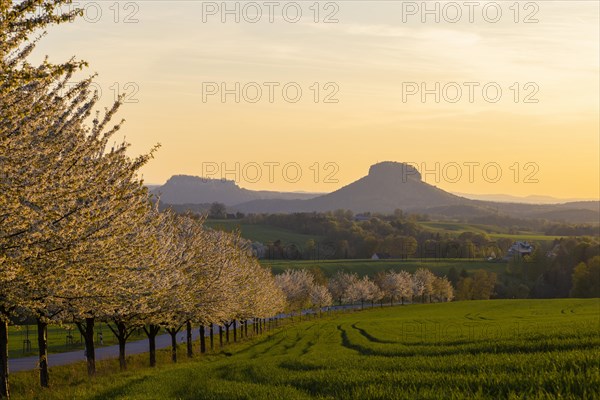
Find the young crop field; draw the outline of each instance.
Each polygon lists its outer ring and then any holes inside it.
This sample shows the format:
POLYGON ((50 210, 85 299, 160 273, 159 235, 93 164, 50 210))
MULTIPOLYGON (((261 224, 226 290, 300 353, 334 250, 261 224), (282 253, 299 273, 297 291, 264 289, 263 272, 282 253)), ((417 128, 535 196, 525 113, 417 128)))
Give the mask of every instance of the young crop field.
POLYGON ((397 271, 404 270, 412 273, 421 267, 427 268, 437 275, 447 275, 450 268, 454 267, 459 273, 463 268, 468 271, 482 269, 499 274, 505 273, 506 267, 506 263, 502 262, 491 262, 478 260, 460 259, 409 259, 405 260, 397 259, 370 260, 356 260, 304 260, 300 261, 286 260, 261 260, 262 265, 270 268, 274 274, 278 274, 289 268, 308 268, 319 267, 327 277, 331 277, 338 271, 343 271, 349 273, 355 273, 361 276, 367 275, 372 276, 378 272, 382 271, 393 270, 397 271))
POLYGON ((466 398, 489 399, 594 399, 600 391, 600 374, 599 299, 561 299, 557 300, 492 300, 387 307, 338 314, 293 324, 254 341, 231 347, 228 351, 176 365, 168 365, 153 369, 139 369, 122 374, 107 373, 90 380, 69 372, 74 369, 56 369, 54 389, 36 393, 23 391, 23 382, 34 381, 34 373, 14 374, 14 398, 67 399, 331 399, 458 399, 466 398))

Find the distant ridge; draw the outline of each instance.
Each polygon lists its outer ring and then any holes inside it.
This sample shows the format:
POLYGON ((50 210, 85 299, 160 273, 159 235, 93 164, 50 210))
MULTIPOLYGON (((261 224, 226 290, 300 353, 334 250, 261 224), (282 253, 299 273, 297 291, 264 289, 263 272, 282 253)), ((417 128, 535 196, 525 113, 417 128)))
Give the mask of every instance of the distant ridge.
POLYGON ((321 212, 343 209, 351 210, 356 213, 366 212, 391 213, 398 209, 410 212, 427 214, 438 217, 457 218, 466 218, 502 215, 520 218, 536 218, 575 223, 600 223, 600 201, 581 201, 558 204, 529 204, 521 202, 503 202, 468 199, 445 191, 423 181, 419 172, 411 165, 399 162, 386 161, 371 166, 367 175, 331 193, 323 194, 289 192, 255 191, 241 188, 232 181, 215 180, 183 175, 176 175, 169 179, 166 184, 153 190, 161 194, 162 204, 185 205, 188 210, 195 205, 205 205, 214 202, 225 203, 231 212, 263 213, 321 212))
POLYGON ((370 167, 368 175, 331 193, 306 200, 286 201, 275 199, 271 200, 251 201, 237 205, 236 208, 244 212, 263 212, 328 211, 338 209, 347 209, 356 212, 368 211, 386 213, 392 212, 396 209, 410 210, 449 205, 468 204, 470 200, 451 194, 422 181, 420 173, 412 166, 407 164, 389 161, 376 164, 370 167))
POLYGON ((567 198, 563 199, 550 196, 539 195, 519 196, 500 194, 470 194, 466 193, 452 192, 453 194, 473 200, 478 200, 496 202, 522 203, 533 204, 559 204, 571 202, 581 202, 594 201, 593 199, 575 198, 567 198))
POLYGON ((193 204, 203 204, 207 203, 220 202, 230 206, 240 203, 260 199, 270 199, 274 198, 283 199, 308 199, 319 195, 312 193, 298 193, 267 191, 253 191, 239 187, 234 181, 218 179, 211 179, 185 175, 174 175, 163 185, 150 190, 155 194, 160 195, 161 202, 174 205, 193 204))

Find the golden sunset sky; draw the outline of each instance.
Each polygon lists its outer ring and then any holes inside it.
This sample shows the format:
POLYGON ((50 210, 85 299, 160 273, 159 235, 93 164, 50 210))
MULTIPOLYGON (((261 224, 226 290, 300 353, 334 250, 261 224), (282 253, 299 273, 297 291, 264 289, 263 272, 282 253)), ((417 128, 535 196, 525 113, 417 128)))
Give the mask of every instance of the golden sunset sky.
POLYGON ((386 160, 411 162, 432 171, 439 162, 439 177, 431 171, 425 180, 446 190, 467 193, 504 193, 522 196, 534 194, 568 198, 599 198, 599 5, 598 1, 476 2, 472 9, 463 2, 428 2, 429 9, 439 8, 439 23, 433 14, 423 14, 422 2, 382 1, 276 2, 271 23, 269 8, 261 1, 252 4, 227 2, 229 10, 239 7, 239 23, 233 14, 222 14, 223 2, 175 1, 79 2, 86 7, 86 17, 76 22, 50 29, 35 53, 36 58, 48 54, 55 63, 73 56, 90 62, 89 74, 98 72, 103 105, 109 104, 117 87, 139 102, 125 105, 119 115, 127 120, 123 133, 132 146, 131 155, 143 153, 157 143, 163 144, 156 158, 143 170, 146 183, 161 184, 174 174, 200 175, 213 165, 233 170, 239 162, 238 184, 249 189, 330 192, 367 174, 369 165, 386 160), (240 103, 229 93, 223 102, 219 93, 209 96, 205 90, 217 88, 224 82, 232 90, 240 82, 240 103), (434 95, 407 94, 423 85, 433 91, 439 81, 439 103, 434 95), (470 183, 466 163, 478 162, 470 183), (298 102, 291 102, 296 86, 303 90, 298 102), (270 183, 268 162, 278 162, 270 183), (481 170, 486 163, 495 163, 486 177, 481 170), (261 99, 252 104, 258 85, 262 91, 261 99), (274 101, 269 102, 269 86, 263 83, 272 82, 274 101), (288 97, 286 101, 281 88, 288 83, 288 97), (288 180, 283 175, 283 165, 293 163, 287 170, 288 180), (323 101, 334 92, 335 104, 323 101), (492 182, 498 166, 503 176, 492 182), (256 165, 261 166, 262 177, 256 179, 256 165), (293 179, 298 165, 302 172, 301 178, 293 179), (456 178, 456 165, 461 166, 462 178, 456 178), (495 103, 496 88, 503 90, 495 103), (295 22, 298 9, 303 15, 295 22), (463 92, 457 100, 457 87, 463 92))

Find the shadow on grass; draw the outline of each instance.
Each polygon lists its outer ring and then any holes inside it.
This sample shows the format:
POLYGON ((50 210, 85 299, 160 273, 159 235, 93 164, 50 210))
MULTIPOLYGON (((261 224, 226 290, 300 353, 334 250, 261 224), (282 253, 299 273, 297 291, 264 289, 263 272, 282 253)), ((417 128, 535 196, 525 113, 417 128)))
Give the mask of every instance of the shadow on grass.
POLYGON ((398 344, 395 341, 383 340, 373 336, 363 329, 356 326, 358 324, 354 323, 356 324, 352 324, 352 328, 356 330, 364 337, 371 342, 377 343, 392 344, 398 344))
POLYGON ((135 385, 144 383, 150 376, 145 376, 143 377, 135 378, 119 386, 111 388, 111 389, 99 392, 95 396, 90 398, 92 400, 100 400, 113 399, 119 397, 123 397, 130 391, 131 387, 135 385))

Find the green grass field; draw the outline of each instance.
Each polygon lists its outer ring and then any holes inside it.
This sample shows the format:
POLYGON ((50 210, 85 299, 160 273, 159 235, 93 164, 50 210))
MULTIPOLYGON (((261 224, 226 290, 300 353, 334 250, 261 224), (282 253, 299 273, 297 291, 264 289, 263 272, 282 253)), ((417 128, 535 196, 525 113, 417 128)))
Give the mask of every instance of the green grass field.
POLYGON ((485 234, 494 239, 507 238, 512 240, 531 241, 552 241, 561 238, 561 236, 546 235, 538 232, 529 232, 509 233, 508 229, 500 227, 494 225, 474 224, 452 222, 436 221, 434 222, 419 222, 419 224, 428 230, 442 234, 443 233, 458 235, 464 232, 471 232, 485 234))
POLYGON ((309 240, 322 241, 322 237, 315 235, 307 235, 276 227, 263 225, 243 224, 236 220, 206 220, 205 225, 214 229, 218 229, 228 231, 239 230, 244 238, 254 241, 260 242, 264 244, 280 240, 286 244, 293 243, 302 246, 309 240))
POLYGON ((531 232, 527 232, 525 233, 514 234, 502 233, 493 233, 489 234, 490 238, 494 239, 507 238, 516 241, 543 242, 551 242, 555 240, 564 237, 562 236, 557 236, 547 235, 531 232))
POLYGON ((102 374, 91 381, 84 377, 84 367, 60 367, 51 371, 55 388, 49 391, 25 389, 35 383, 35 373, 13 374, 13 393, 15 398, 62 399, 367 399, 525 399, 594 399, 600 391, 600 374, 599 299, 559 299, 555 300, 495 300, 416 305, 344 313, 292 325, 247 343, 230 347, 227 352, 174 365, 165 365, 153 370, 146 368, 121 373, 112 373, 103 365, 102 374))
MULTIPOLYGON (((244 224, 237 220, 212 220, 205 221, 205 225, 215 229, 219 229, 229 231, 240 230, 242 236, 253 241, 257 241, 263 243, 267 243, 279 240, 287 244, 293 243, 302 246, 309 240, 312 239, 318 242, 324 240, 322 236, 300 234, 290 230, 264 225, 244 224)), ((419 222, 419 224, 429 231, 442 234, 447 233, 453 235, 458 235, 464 232, 472 232, 486 234, 492 239, 507 238, 513 240, 538 241, 550 241, 560 238, 560 236, 547 236, 541 233, 535 232, 521 232, 518 234, 510 234, 507 229, 492 225, 472 224, 439 221, 437 222, 419 222)))
POLYGON ((425 267, 439 275, 447 275, 450 268, 455 267, 459 273, 463 268, 468 271, 483 269, 500 274, 504 273, 506 269, 506 263, 500 263, 477 260, 459 259, 410 259, 406 260, 392 259, 372 260, 323 260, 319 261, 303 260, 298 261, 286 260, 261 260, 261 264, 270 268, 274 274, 278 274, 289 268, 304 268, 317 267, 321 268, 326 276, 330 277, 340 270, 346 272, 355 273, 361 276, 367 275, 371 276, 381 271, 394 270, 405 270, 412 273, 419 267, 425 267))
POLYGON ((418 224, 430 230, 435 231, 447 232, 451 233, 452 232, 459 234, 466 231, 485 234, 494 233, 500 233, 507 232, 507 230, 504 230, 499 227, 493 225, 473 224, 460 223, 456 222, 436 221, 427 221, 423 222, 421 220, 418 224))

